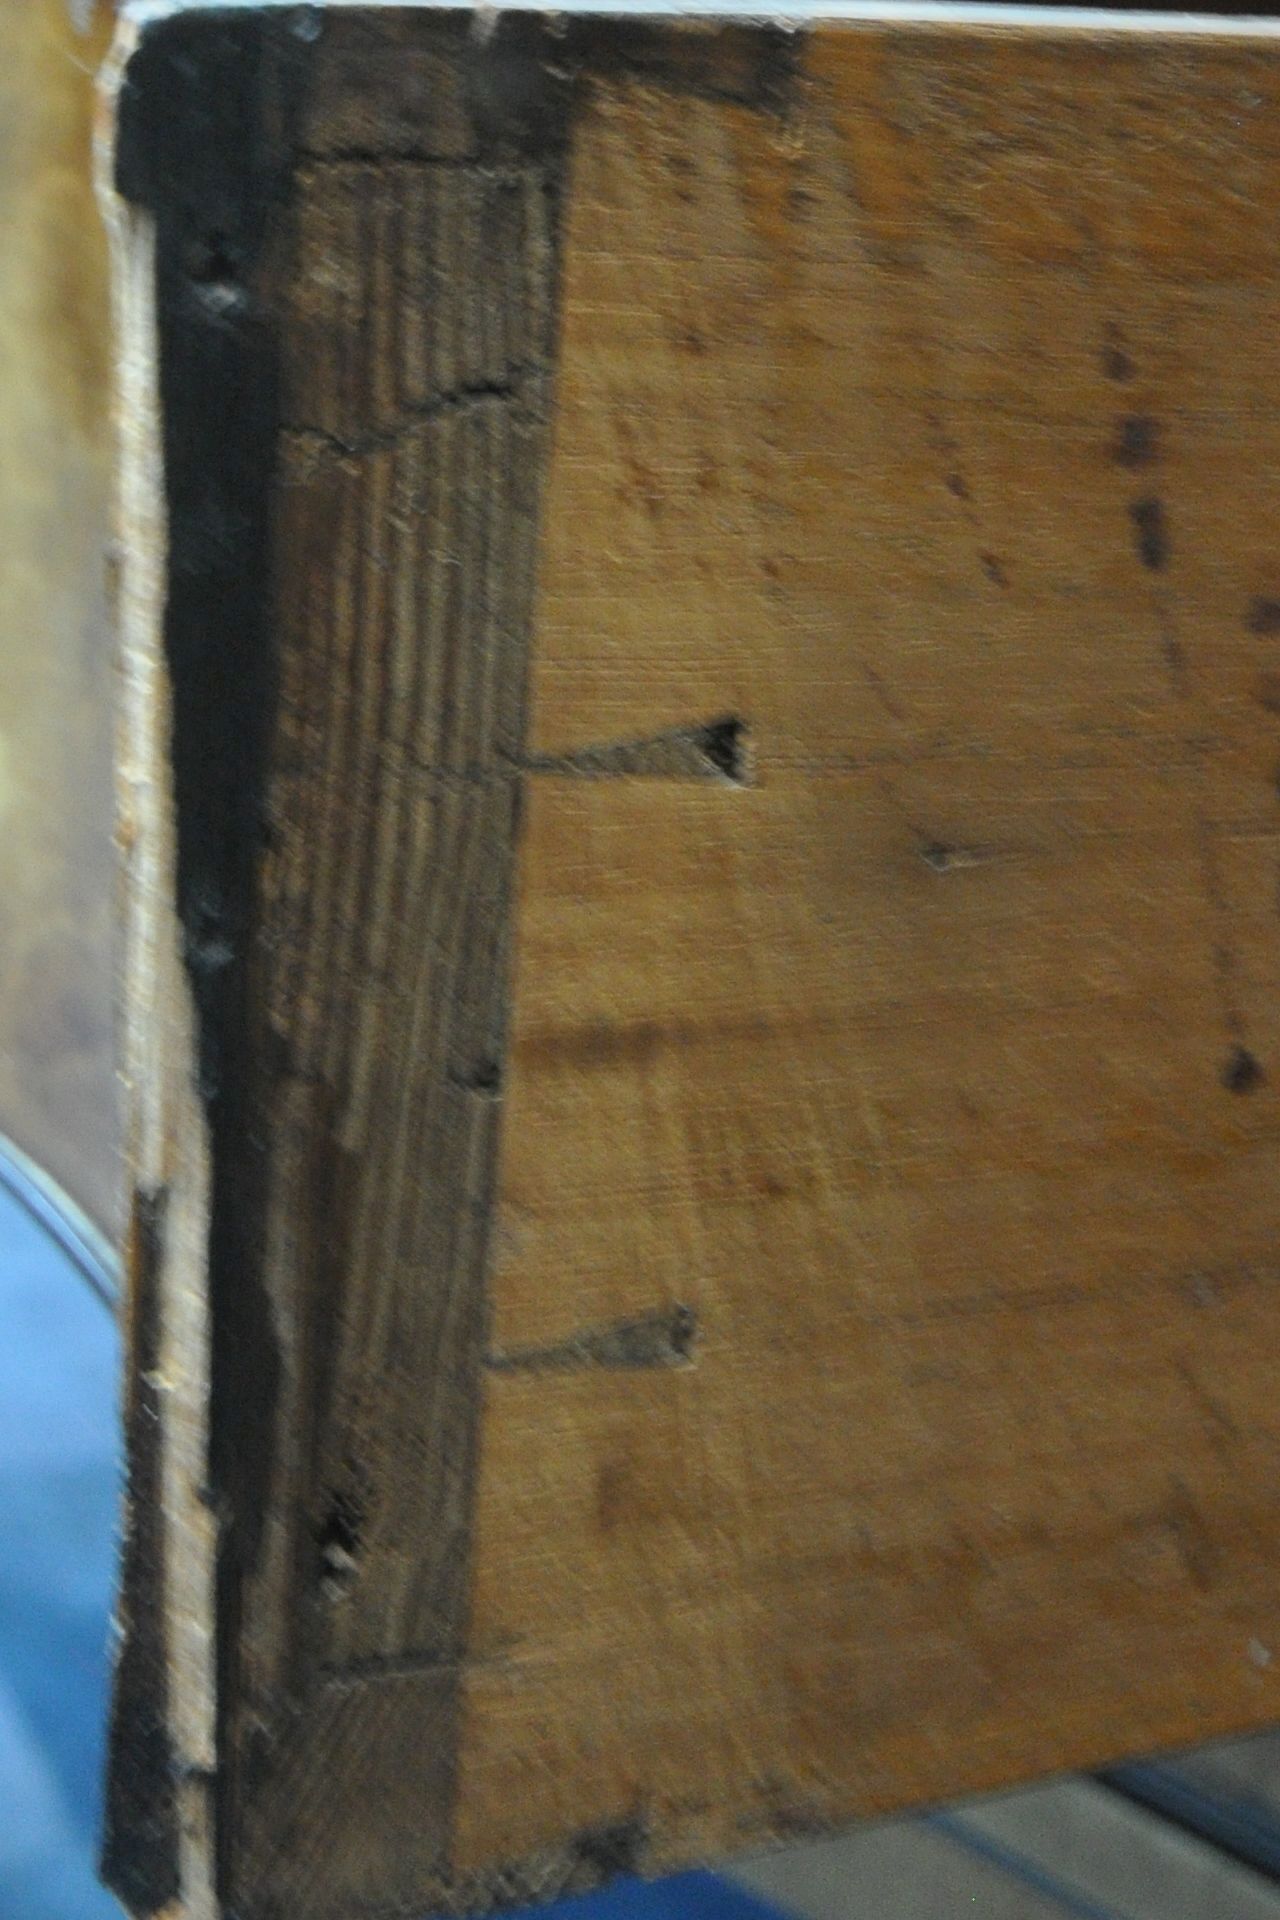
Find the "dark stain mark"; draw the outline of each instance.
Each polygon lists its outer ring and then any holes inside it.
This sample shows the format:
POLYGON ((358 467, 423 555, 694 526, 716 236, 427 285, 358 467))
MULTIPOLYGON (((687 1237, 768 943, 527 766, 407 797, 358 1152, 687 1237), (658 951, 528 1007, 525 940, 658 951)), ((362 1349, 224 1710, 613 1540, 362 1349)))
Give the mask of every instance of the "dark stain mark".
POLYGON ((1135 367, 1133 360, 1123 346, 1119 330, 1111 326, 1101 356, 1102 369, 1107 378, 1120 383, 1126 383, 1134 377, 1135 367))
POLYGON ((1271 714, 1280 715, 1280 670, 1264 670, 1255 677, 1254 686, 1254 696, 1258 705, 1271 714))
POLYGON ((799 79, 799 61, 804 35, 785 27, 753 23, 691 23, 673 28, 671 21, 649 21, 616 17, 597 19, 579 17, 566 22, 562 56, 567 69, 607 83, 627 82, 671 92, 683 97, 742 106, 771 117, 785 118, 791 109, 799 79))
POLYGON ((488 1357, 489 1368, 501 1372, 567 1372, 594 1369, 632 1371, 678 1367, 690 1364, 697 1333, 697 1318, 691 1307, 677 1305, 604 1327, 586 1329, 561 1342, 543 1346, 492 1351, 488 1357))
POLYGON ((645 738, 577 749, 561 754, 531 755, 522 763, 526 771, 548 775, 594 778, 658 778, 699 781, 713 780, 735 785, 750 784, 747 724, 739 717, 729 716, 706 723, 673 729, 645 738))
POLYGON ((1221 1084, 1230 1092, 1243 1095, 1251 1093, 1263 1084, 1266 1078, 1264 1070, 1254 1055, 1242 1045, 1236 1045, 1231 1049, 1220 1070, 1221 1084))
POLYGON ((511 1649, 521 1644, 518 1635, 486 1652, 458 1652, 451 1648, 437 1647, 407 1650, 401 1653, 364 1655, 338 1664, 320 1663, 318 1671, 326 1690, 338 1692, 374 1681, 392 1681, 450 1671, 457 1672, 496 1667, 509 1661, 511 1649))
POLYGON ((116 1659, 108 1745, 109 1761, 101 1868, 103 1879, 133 1914, 150 1914, 177 1901, 181 1892, 176 1763, 169 1732, 162 1412, 156 1381, 161 1339, 160 1282, 163 1262, 167 1192, 135 1192, 130 1227, 128 1309, 131 1364, 125 1411, 127 1468, 120 1608, 121 1641, 116 1659))
POLYGON ((1001 589, 1007 589, 1009 584, 1008 574, 1003 564, 995 554, 984 550, 979 555, 981 566, 988 580, 1001 589))
POLYGON ((808 1804, 792 1783, 773 1773, 766 1773, 753 1783, 753 1805, 738 1816, 735 1823, 738 1831, 744 1834, 781 1840, 800 1840, 831 1832, 833 1822, 815 1805, 808 1804))
POLYGON ((1144 415, 1129 415, 1120 422, 1112 457, 1116 464, 1128 470, 1136 470, 1152 464, 1158 456, 1158 425, 1151 417, 1144 415))
POLYGON ((971 498, 969 486, 961 473, 953 471, 946 476, 946 485, 949 492, 958 499, 967 501, 971 498))
POLYGON ((642 1872, 648 1837, 646 1824, 637 1817, 591 1828, 578 1835, 570 1845, 578 1866, 590 1877, 590 1884, 601 1885, 619 1876, 637 1876, 642 1872))
POLYGON ((770 1806, 767 1811, 765 1823, 770 1834, 780 1841, 795 1842, 814 1839, 832 1833, 835 1823, 831 1816, 801 1803, 783 1801, 770 1806))
MULTIPOLYGON (((434 1913, 481 1915, 525 1905, 541 1906, 551 1899, 592 1892, 617 1875, 641 1876, 646 1872, 649 1838, 648 1823, 637 1817, 597 1825, 564 1842, 492 1868, 435 1875, 426 1883, 425 1904, 434 1913)), ((425 1902, 414 1900, 412 1911, 420 1911, 425 1902)), ((271 1920, 280 1920, 280 1913, 273 1907, 271 1920)), ((410 1910, 402 1907, 396 1910, 405 1915, 410 1910)))
POLYGON ((1280 633, 1280 600, 1264 596, 1257 596, 1251 602, 1246 624, 1251 633, 1261 636, 1272 636, 1280 633))
POLYGON ((656 1021, 643 1020, 629 1023, 590 1022, 570 1029, 557 1029, 545 1036, 530 1036, 517 1044, 517 1058, 530 1064, 546 1062, 572 1067, 579 1071, 634 1062, 643 1066, 651 1063, 665 1044, 678 1044, 682 1035, 677 1029, 667 1029, 656 1021))
POLYGON ((1145 496, 1130 504, 1130 516, 1134 529, 1137 553, 1143 565, 1153 571, 1162 571, 1169 564, 1170 546, 1165 514, 1162 502, 1156 496, 1145 496))

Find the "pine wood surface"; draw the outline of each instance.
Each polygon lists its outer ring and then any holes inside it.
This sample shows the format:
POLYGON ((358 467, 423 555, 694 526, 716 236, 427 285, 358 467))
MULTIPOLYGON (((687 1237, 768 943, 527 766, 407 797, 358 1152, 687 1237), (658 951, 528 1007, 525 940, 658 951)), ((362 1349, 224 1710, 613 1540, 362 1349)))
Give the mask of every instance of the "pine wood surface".
MULTIPOLYGON (((156 1249, 155 1179, 142 1190, 156 1311, 206 1281, 212 1316, 211 1470, 200 1496, 217 1521, 217 1881, 238 1920, 338 1920, 586 1885, 617 1867, 655 1869, 901 1806, 1260 1724, 1276 1713, 1277 996, 1280 409, 1277 56, 1266 41, 946 27, 687 28, 341 11, 154 28, 124 76, 121 188, 155 225, 169 553, 163 656, 172 706, 172 894, 142 919, 185 964, 210 1175, 207 1253, 156 1249)), ((159 1884, 131 1861, 115 1873, 138 1909, 159 1884)))

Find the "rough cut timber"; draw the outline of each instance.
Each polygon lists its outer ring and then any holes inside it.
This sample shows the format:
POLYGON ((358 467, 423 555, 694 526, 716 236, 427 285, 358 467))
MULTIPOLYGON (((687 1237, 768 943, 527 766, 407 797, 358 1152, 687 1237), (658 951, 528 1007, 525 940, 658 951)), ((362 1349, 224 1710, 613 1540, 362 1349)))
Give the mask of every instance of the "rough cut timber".
POLYGON ((254 1920, 369 1920, 583 1886, 900 1806, 1257 1724, 1280 1715, 1280 1257, 1280 49, 1259 34, 832 24, 804 29, 307 8, 185 15, 150 26, 117 63, 116 221, 122 348, 129 1069, 134 1113, 132 1482, 107 1873, 133 1910, 254 1920))

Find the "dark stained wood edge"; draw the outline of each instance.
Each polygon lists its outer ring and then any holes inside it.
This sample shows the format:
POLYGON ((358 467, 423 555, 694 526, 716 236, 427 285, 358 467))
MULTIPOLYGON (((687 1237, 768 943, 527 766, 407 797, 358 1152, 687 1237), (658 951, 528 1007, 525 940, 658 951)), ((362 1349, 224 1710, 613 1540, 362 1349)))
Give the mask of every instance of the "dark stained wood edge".
MULTIPOLYGON (((234 1689, 241 1567, 252 1554, 260 1509, 259 1476, 270 1446, 276 1366, 274 1337, 254 1248, 265 1151, 249 1124, 253 1062, 244 1054, 246 965, 274 688, 266 594, 269 491, 277 420, 277 346, 271 310, 259 297, 265 245, 289 188, 287 127, 306 51, 286 20, 228 13, 174 18, 145 34, 122 79, 118 110, 116 184, 120 197, 150 213, 155 226, 159 379, 168 539, 164 644, 171 691, 171 767, 176 824, 176 907, 196 1021, 200 1091, 210 1141, 211 1179, 208 1286, 212 1330, 209 1485, 222 1523, 217 1568, 217 1687, 220 1702, 234 1689)), ((137 1912, 151 1910, 115 1872, 118 1851, 104 1862, 107 1881, 137 1912)), ((125 1625, 136 1611, 125 1566, 125 1625)), ((123 1730, 112 1755, 115 1768, 126 1743, 123 1730)))
MULTIPOLYGON (((263 1270, 274 1083, 288 1068, 257 1040, 254 945, 262 855, 270 840, 269 797, 279 662, 273 619, 272 499, 281 437, 281 292, 291 266, 282 248, 298 165, 311 162, 306 114, 324 29, 316 9, 283 12, 200 11, 173 17, 146 30, 123 75, 118 108, 116 191, 154 221, 167 554, 164 652, 171 693, 171 778, 176 827, 176 910, 197 1032, 199 1093, 209 1142, 211 1184, 206 1273, 211 1326, 208 1498, 219 1520, 216 1605, 217 1766, 214 1821, 220 1903, 242 1904, 236 1849, 250 1802, 266 1801, 265 1751, 238 1743, 244 1594, 257 1560, 276 1450, 281 1357, 263 1270)), ((476 167, 533 155, 550 175, 562 171, 577 103, 594 75, 785 113, 795 76, 794 31, 760 26, 505 16, 488 32, 468 12, 339 9, 343 23, 428 37, 463 68, 476 167)), ((164 1526, 157 1459, 161 1414, 139 1387, 155 1349, 151 1246, 163 1232, 163 1207, 139 1202, 129 1499, 104 1877, 135 1913, 153 1913, 181 1898, 163 1641, 164 1526)), ((519 739, 505 742, 509 806, 485 802, 497 878, 486 926, 457 936, 489 984, 470 998, 484 1032, 479 1064, 459 1057, 460 1034, 447 1034, 439 1068, 456 1092, 470 1072, 485 1102, 485 1191, 497 1177, 525 696, 518 694, 519 739)), ((637 1864, 644 1838, 580 1835, 552 1858, 455 1881, 446 1865, 425 1895, 443 1906, 486 1906, 593 1885, 637 1864)), ((466 1349, 450 1355, 450 1453, 471 1496, 486 1340, 487 1229, 442 1237, 468 1265, 452 1282, 472 1303, 453 1317, 466 1349)), ((604 765, 562 769, 624 775, 656 770, 737 779, 739 721, 711 722, 646 767, 644 754, 606 748, 604 765)), ((596 1364, 679 1364, 687 1334, 681 1324, 650 1360, 647 1329, 604 1338, 596 1364)), ((454 1662, 466 1632, 466 1564, 446 1570, 451 1617, 441 1654, 454 1662)), ((505 673, 527 679, 533 595, 505 673)), ((451 1795, 457 1711, 450 1707, 433 1730, 450 1751, 442 1769, 451 1795)), ((308 1313, 331 1311, 318 1294, 343 1282, 326 1268, 308 1313)), ((466 921, 467 902, 445 897, 444 908, 466 921)), ((578 1364, 558 1353, 515 1363, 578 1364)))
POLYGON ((130 1278, 127 1329, 130 1364, 124 1417, 127 1459, 126 1518, 122 1557, 121 1649, 116 1664, 108 1746, 108 1776, 101 1861, 102 1877, 133 1912, 153 1912, 175 1900, 180 1890, 176 1765, 169 1725, 169 1669, 164 1601, 166 1544, 163 1497, 161 1406, 156 1380, 160 1346, 159 1289, 167 1195, 163 1192, 134 1193, 127 1256, 130 1278))

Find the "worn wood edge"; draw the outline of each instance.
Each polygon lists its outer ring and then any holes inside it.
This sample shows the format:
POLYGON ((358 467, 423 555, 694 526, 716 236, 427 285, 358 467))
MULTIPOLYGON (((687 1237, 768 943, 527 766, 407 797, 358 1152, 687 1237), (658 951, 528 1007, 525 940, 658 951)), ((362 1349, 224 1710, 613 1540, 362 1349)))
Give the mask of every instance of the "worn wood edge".
POLYGON ((614 0, 598 7, 589 0, 563 0, 560 6, 549 6, 545 0, 502 0, 501 6, 475 0, 469 9, 457 0, 312 0, 309 8, 299 9, 297 0, 123 0, 121 19, 139 30, 183 14, 212 11, 266 13, 281 10, 324 12, 359 9, 471 10, 481 19, 493 19, 501 12, 527 12, 601 18, 640 16, 656 23, 690 18, 721 24, 819 25, 844 23, 875 25, 1029 28, 1037 31, 1233 38, 1280 38, 1280 18, 1273 13, 1272 0, 1257 0, 1256 12, 1247 5, 1221 11, 1144 9, 1121 0, 1099 0, 1098 6, 1038 4, 1033 0, 867 0, 773 0, 758 6, 730 4, 721 9, 709 5, 667 0, 614 0))
MULTIPOLYGON (((222 1518, 211 1481, 214 1280, 210 1261, 214 1144, 202 1067, 201 1025, 180 905, 179 810, 173 759, 175 687, 169 665, 170 528, 167 521, 157 227, 154 211, 117 182, 118 97, 148 34, 126 19, 104 78, 100 189, 110 234, 115 308, 119 661, 118 834, 126 944, 120 1015, 132 1191, 126 1265, 126 1428, 129 1454, 103 1872, 129 1912, 170 1920, 213 1920, 221 1911, 219 1651, 228 1630, 219 1612, 218 1557, 222 1518)), ((582 1829, 526 1857, 425 1881, 413 1911, 479 1912, 591 1890, 622 1873, 655 1872, 683 1863, 683 1853, 666 1858, 641 1822, 582 1829)), ((702 731, 674 748, 694 754, 698 778, 716 775, 702 731)), ((381 1909, 360 1906, 361 1920, 376 1920, 381 1909)), ((733 23, 709 18, 699 24, 715 30, 733 23)), ((564 769, 589 776, 593 764, 564 769)))
POLYGON ((102 77, 97 184, 110 246, 115 349, 117 720, 117 834, 119 898, 125 938, 118 1015, 129 1180, 124 1281, 127 1476, 102 1872, 128 1910, 207 1920, 215 1914, 209 1789, 215 1767, 214 1605, 215 1519, 202 1496, 207 1474, 209 1343, 205 1250, 208 1229, 209 1153, 205 1119, 198 1093, 195 1019, 175 904, 176 835, 168 749, 169 689, 164 650, 166 538, 159 402, 154 228, 151 216, 118 196, 113 184, 115 110, 120 87, 140 36, 135 23, 124 20, 102 77), (149 1481, 159 1511, 143 1512, 136 1497, 149 1481))

